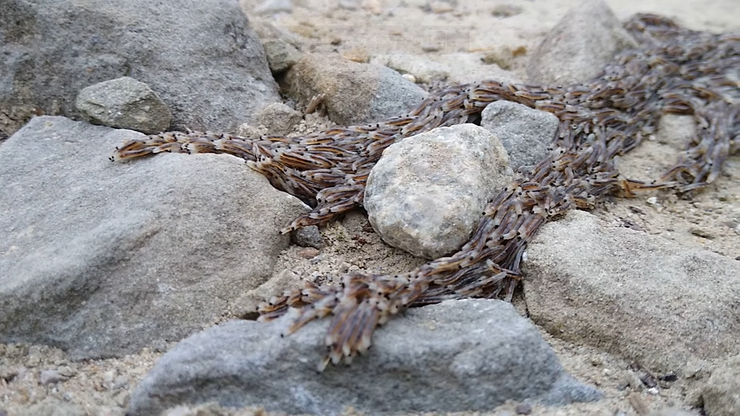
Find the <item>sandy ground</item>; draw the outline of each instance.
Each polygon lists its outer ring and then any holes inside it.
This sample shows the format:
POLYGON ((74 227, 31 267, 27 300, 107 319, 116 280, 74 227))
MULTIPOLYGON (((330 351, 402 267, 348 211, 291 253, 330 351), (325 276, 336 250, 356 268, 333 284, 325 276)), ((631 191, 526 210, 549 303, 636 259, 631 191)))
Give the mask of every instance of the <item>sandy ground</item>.
MULTIPOLYGON (((306 50, 319 53, 365 52, 368 56, 399 51, 422 55, 430 59, 440 59, 445 53, 513 50, 521 47, 531 52, 547 32, 577 0, 489 1, 453 0, 449 2, 363 0, 356 10, 340 9, 333 0, 296 0, 292 13, 261 17, 302 37, 306 43, 306 50)), ((73 362, 60 350, 38 345, 0 345, 0 415, 49 414, 123 415, 132 389, 171 344, 122 358, 73 362), (40 379, 52 375, 62 377, 62 382, 42 384, 40 379), (50 404, 58 413, 43 413, 43 404, 50 404), (57 403, 70 404, 69 410, 57 403)), ((689 246, 700 247, 740 260, 740 159, 736 155, 727 162, 723 177, 702 192, 684 198, 666 193, 642 195, 633 199, 615 199, 601 203, 595 213, 608 221, 657 234, 689 246)), ((543 336, 554 348, 566 370, 579 380, 596 385, 605 393, 605 399, 596 403, 571 405, 559 408, 532 407, 532 414, 551 415, 626 415, 645 414, 645 409, 690 409, 696 405, 698 380, 705 375, 699 367, 693 379, 664 382, 650 389, 638 380, 640 373, 630 368, 631 363, 592 348, 565 343, 543 332, 543 336)), ((280 257, 275 271, 290 270, 302 277, 319 279, 357 268, 386 273, 407 270, 423 262, 399 250, 384 245, 372 231, 362 213, 353 213, 340 222, 329 225, 323 232, 327 246, 319 252, 296 246, 288 248, 280 257)), ((636 12, 655 12, 675 18, 690 28, 720 32, 737 31, 740 27, 740 7, 735 0, 622 0, 608 2, 622 20, 636 12)), ((682 137, 658 135, 621 161, 621 169, 629 178, 653 179, 672 163, 683 142, 682 137)), ((510 59, 510 69, 515 76, 525 79, 523 69, 529 53, 510 59)), ((328 125, 327 121, 312 115, 296 129, 303 132, 328 125)), ((508 402, 488 415, 510 415, 528 410, 508 402)), ((243 0, 242 4, 248 11, 260 1, 243 0)), ((224 311, 223 317, 214 317, 214 322, 236 315, 235 311, 224 311)), ((233 414, 213 409, 200 414, 233 414)), ((260 414, 245 410, 239 414, 260 414)))

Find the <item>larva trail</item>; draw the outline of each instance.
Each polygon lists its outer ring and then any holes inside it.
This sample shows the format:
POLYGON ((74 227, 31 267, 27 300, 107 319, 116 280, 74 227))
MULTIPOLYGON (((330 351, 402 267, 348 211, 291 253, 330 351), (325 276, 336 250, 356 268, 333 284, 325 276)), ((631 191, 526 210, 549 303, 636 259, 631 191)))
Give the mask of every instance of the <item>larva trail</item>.
POLYGON ((313 285, 286 293, 260 306, 261 320, 270 320, 294 310, 295 318, 292 332, 313 319, 333 315, 327 341, 328 355, 322 365, 348 360, 370 347, 373 330, 407 307, 466 297, 510 297, 521 278, 520 264, 526 244, 546 221, 574 207, 590 208, 598 198, 621 190, 628 195, 640 190, 671 189, 687 193, 717 180, 726 157, 737 152, 740 135, 739 81, 724 75, 740 66, 740 35, 703 33, 685 29, 666 18, 654 15, 637 15, 624 25, 641 46, 618 55, 592 82, 558 88, 489 81, 445 88, 432 95, 410 113, 377 124, 334 128, 295 139, 275 136, 253 140, 232 135, 203 132, 166 133, 127 143, 115 151, 112 160, 125 160, 163 152, 229 154, 245 159, 250 167, 264 174, 274 186, 313 204, 313 210, 285 227, 283 233, 308 225, 323 225, 339 214, 361 205, 368 173, 386 148, 401 139, 439 127, 474 121, 489 102, 508 100, 554 114, 561 121, 550 152, 528 176, 511 184, 488 204, 473 238, 457 253, 428 263, 402 275, 390 276, 354 273, 343 277, 341 286, 313 285), (655 132, 661 114, 692 114, 700 128, 674 166, 652 184, 622 178, 615 167, 615 158, 636 148, 642 140, 655 132))

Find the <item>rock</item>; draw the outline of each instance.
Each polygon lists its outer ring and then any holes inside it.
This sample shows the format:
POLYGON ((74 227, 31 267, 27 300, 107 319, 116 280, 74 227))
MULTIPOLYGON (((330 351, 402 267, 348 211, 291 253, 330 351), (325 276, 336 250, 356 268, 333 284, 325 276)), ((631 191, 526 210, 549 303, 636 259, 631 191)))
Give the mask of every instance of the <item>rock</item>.
POLYGON ((339 414, 345 405, 368 414, 376 414, 489 410, 507 400, 529 399, 551 405, 599 399, 601 394, 593 388, 575 381, 565 373, 552 350, 530 323, 519 315, 510 304, 495 300, 461 300, 409 310, 402 318, 393 320, 376 332, 373 346, 366 355, 355 359, 351 366, 328 367, 322 374, 315 370, 325 351, 324 342, 329 320, 313 321, 292 335, 281 337, 291 322, 285 317, 270 323, 232 321, 210 328, 183 341, 161 358, 132 394, 129 413, 140 416, 155 415, 167 408, 179 405, 212 402, 233 407, 262 406, 269 412, 286 412, 290 414, 339 414))
POLYGON ((67 380, 67 378, 60 374, 60 372, 56 370, 45 370, 40 373, 39 379, 39 383, 43 385, 48 384, 54 384, 58 382, 67 380))
POLYGON ((3 2, 0 26, 0 55, 0 114, 21 105, 35 105, 41 114, 75 117, 81 116, 75 107, 75 98, 83 88, 104 81, 129 76, 147 84, 159 95, 173 114, 173 128, 222 131, 231 131, 241 123, 250 121, 244 117, 269 103, 280 101, 277 86, 269 70, 262 46, 236 3, 229 0, 186 0, 178 2, 153 2, 145 0, 124 0, 113 3, 100 0, 79 1, 67 0, 8 0, 3 2), (49 63, 53 63, 54 71, 47 70, 49 63))
POLYGON ((301 278, 290 270, 286 269, 277 273, 265 282, 256 288, 247 291, 236 300, 232 309, 235 316, 245 319, 255 320, 260 316, 257 312, 259 305, 263 302, 288 290, 294 289, 302 286, 303 282, 301 278))
POLYGON ((415 55, 402 53, 396 53, 385 55, 376 55, 370 62, 386 66, 402 74, 412 74, 418 82, 429 83, 446 80, 449 75, 450 70, 448 66, 431 60, 427 58, 415 55))
POLYGON ((370 57, 368 53, 364 48, 360 47, 356 47, 342 52, 342 57, 351 61, 359 63, 367 63, 370 61, 370 57))
POLYGON ((559 126, 559 119, 552 114, 530 108, 524 105, 507 101, 498 101, 490 104, 483 110, 482 115, 481 126, 500 139, 508 154, 510 165, 514 169, 533 167, 547 156, 548 149, 559 126))
POLYGON ((436 43, 428 43, 420 45, 423 52, 428 52, 426 53, 439 51, 442 49, 441 45, 440 45, 436 43))
POLYGON ((321 252, 317 249, 312 247, 304 247, 297 252, 298 256, 305 259, 310 259, 315 257, 319 255, 320 253, 321 252))
POLYGON ((116 130, 58 117, 37 117, 0 147, 0 213, 0 277, 0 342, 24 342, 48 344, 68 350, 72 359, 118 355, 137 352, 143 347, 184 338, 222 315, 239 295, 267 281, 280 251, 289 245, 289 236, 281 236, 278 230, 307 209, 298 199, 273 189, 265 178, 247 168, 241 159, 220 155, 167 154, 126 163, 106 160, 115 146, 143 135, 127 130, 116 130))
POLYGON ((467 242, 478 223, 486 203, 513 179, 513 172, 509 166, 506 151, 496 137, 483 128, 470 124, 439 128, 417 135, 388 147, 370 173, 365 192, 364 205, 373 228, 386 243, 420 257, 437 258, 455 251, 467 242))
POLYGON ((509 42, 509 44, 504 44, 492 45, 486 48, 486 51, 482 55, 481 59, 484 64, 494 64, 502 69, 507 71, 519 66, 517 61, 521 60, 520 58, 527 54, 528 52, 527 46, 520 42, 509 42))
MULTIPOLYGON (((268 21, 255 19, 250 22, 255 32, 262 43, 270 69, 273 74, 282 74, 300 60, 302 53, 300 50, 300 44, 295 35, 273 25, 268 21)), ((248 5, 242 0, 240 4, 245 13, 250 14, 251 12, 248 5)))
POLYGON ((295 244, 304 247, 312 247, 317 249, 321 249, 324 245, 324 241, 320 231, 317 226, 307 226, 299 229, 291 233, 291 241, 295 244))
POLYGON ((528 246, 528 261, 523 263, 525 297, 532 320, 557 337, 580 344, 589 344, 637 363, 655 373, 680 373, 691 361, 721 359, 740 354, 740 322, 737 318, 737 301, 740 297, 740 262, 706 251, 685 247, 661 238, 625 228, 607 227, 592 215, 582 211, 571 211, 561 220, 545 224, 528 246))
POLYGON ((587 81, 596 76, 606 64, 610 62, 614 55, 622 50, 637 47, 636 42, 625 30, 608 5, 602 0, 583 0, 566 14, 546 36, 529 60, 527 72, 531 82, 555 86, 587 81))
POLYGON ((394 70, 378 65, 357 63, 335 56, 318 56, 306 55, 287 72, 287 83, 290 87, 289 94, 296 97, 304 106, 316 95, 325 94, 325 103, 329 118, 336 123, 343 125, 350 125, 370 123, 405 114, 411 109, 421 103, 428 94, 416 85, 406 80, 394 70))
POLYGON ((284 72, 297 63, 302 56, 302 53, 294 46, 282 39, 269 39, 262 42, 271 72, 274 74, 279 74, 284 72))
POLYGON ((291 132, 294 128, 303 118, 303 114, 282 103, 273 103, 260 110, 256 116, 256 122, 261 125, 266 127, 270 134, 285 135, 291 132))
POLYGON ((244 123, 237 127, 236 131, 236 135, 248 138, 256 139, 261 137, 261 133, 260 129, 255 126, 251 125, 247 123, 244 123))
POLYGON ((701 393, 705 411, 708 416, 734 416, 740 414, 740 354, 720 363, 714 371, 704 386, 701 393))
POLYGON ((413 75, 409 74, 402 74, 402 77, 408 81, 413 83, 417 83, 417 81, 415 77, 413 75))
POLYGON ((446 82, 465 83, 476 83, 482 80, 490 79, 502 82, 521 83, 523 82, 512 72, 503 69, 497 65, 491 64, 486 64, 483 59, 488 55, 484 53, 450 53, 435 57, 437 61, 449 68, 449 75, 446 82))
POLYGON ((77 97, 76 106, 84 118, 93 123, 118 128, 134 130, 149 134, 156 134, 167 130, 172 120, 172 114, 156 93, 147 85, 129 77, 120 78, 95 84, 82 90, 77 97))

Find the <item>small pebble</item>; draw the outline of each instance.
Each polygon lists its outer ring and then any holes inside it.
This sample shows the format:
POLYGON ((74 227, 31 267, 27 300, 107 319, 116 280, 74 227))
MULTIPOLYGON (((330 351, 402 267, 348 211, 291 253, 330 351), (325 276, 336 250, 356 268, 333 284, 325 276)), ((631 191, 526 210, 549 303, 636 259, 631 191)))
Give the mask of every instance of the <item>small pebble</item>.
POLYGON ((301 257, 306 259, 310 259, 316 257, 321 252, 317 249, 312 247, 304 247, 299 250, 297 254, 301 257))
POLYGON ((515 412, 520 415, 528 415, 532 413, 532 408, 530 404, 524 403, 519 403, 515 408, 515 412))
POLYGON ((0 366, 0 380, 4 380, 8 382, 12 381, 18 374, 18 369, 7 366, 0 366))
POLYGON ((343 52, 342 56, 348 60, 360 63, 365 63, 369 62, 370 58, 368 52, 363 48, 353 48, 343 52))
POLYGON ((403 74, 402 77, 407 80, 413 83, 416 83, 416 78, 414 75, 410 74, 403 74))
POLYGON ((654 395, 658 395, 659 393, 659 389, 655 387, 652 387, 646 390, 650 394, 654 395))
POLYGON ((706 230, 700 228, 694 227, 693 227, 688 231, 692 234, 696 236, 708 239, 714 239, 715 237, 713 234, 706 230))
POLYGON ((657 203, 657 197, 653 196, 654 197, 649 197, 646 201, 647 204, 653 206, 655 206, 657 203))
POLYGON ((243 137, 250 138, 258 138, 262 135, 258 127, 245 123, 238 126, 236 130, 236 135, 243 137))
POLYGON ((63 376, 56 370, 45 370, 41 372, 39 379, 40 384, 44 385, 49 384, 53 384, 62 381, 66 380, 67 378, 63 376))
POLYGON ((670 373, 662 376, 660 379, 667 382, 673 382, 677 381, 678 377, 676 374, 670 373))
POLYGON ((630 372, 627 377, 627 382, 630 387, 631 387, 632 391, 638 392, 642 392, 644 389, 644 385, 641 379, 635 374, 630 372))
POLYGON ((422 51, 427 52, 435 52, 440 50, 441 48, 441 46, 437 44, 432 43, 430 44, 425 44, 421 46, 422 51))
POLYGON ((509 4, 500 4, 493 7, 491 13, 492 15, 499 18, 507 18, 519 14, 523 12, 522 8, 518 6, 509 4))
POLYGON ((324 245, 324 241, 320 231, 317 226, 310 226, 301 228, 291 233, 291 241, 295 244, 302 247, 312 247, 316 249, 321 249, 324 245))

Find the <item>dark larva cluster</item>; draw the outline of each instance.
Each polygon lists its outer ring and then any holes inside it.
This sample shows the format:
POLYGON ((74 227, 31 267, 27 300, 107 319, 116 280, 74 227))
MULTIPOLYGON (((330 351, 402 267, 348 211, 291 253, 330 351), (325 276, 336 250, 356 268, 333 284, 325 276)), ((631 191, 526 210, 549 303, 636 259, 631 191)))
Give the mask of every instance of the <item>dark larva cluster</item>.
POLYGON ((164 133, 128 143, 117 150, 111 160, 128 159, 161 152, 226 153, 245 159, 249 166, 265 175, 275 187, 299 197, 314 207, 310 213, 295 220, 282 231, 287 232, 304 226, 325 224, 341 213, 362 205, 367 176, 385 148, 401 139, 439 127, 474 121, 489 102, 500 100, 512 101, 555 114, 561 122, 549 155, 526 177, 507 186, 488 205, 472 238, 459 252, 423 265, 405 274, 390 276, 354 273, 342 277, 340 286, 310 284, 274 298, 260 307, 261 320, 270 320, 289 312, 294 315, 293 332, 312 319, 333 315, 327 340, 328 352, 324 365, 348 360, 370 347, 373 330, 407 307, 467 297, 510 298, 521 277, 520 265, 526 244, 543 223, 573 207, 590 208, 600 197, 620 191, 628 195, 641 190, 672 189, 685 193, 715 181, 727 156, 737 151, 740 132, 739 81, 726 75, 740 67, 740 35, 719 35, 685 30, 666 18, 653 15, 637 15, 625 27, 640 43, 639 48, 619 54, 591 83, 559 87, 508 84, 494 81, 448 87, 436 92, 408 114, 374 125, 337 128, 297 138, 270 136, 255 140, 224 134, 189 132, 164 133), (621 177, 615 166, 616 157, 634 149, 643 139, 654 133, 661 114, 692 115, 700 127, 675 165, 653 183, 635 182, 621 177))

